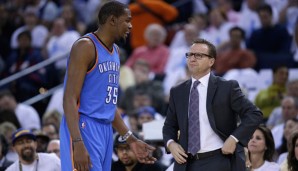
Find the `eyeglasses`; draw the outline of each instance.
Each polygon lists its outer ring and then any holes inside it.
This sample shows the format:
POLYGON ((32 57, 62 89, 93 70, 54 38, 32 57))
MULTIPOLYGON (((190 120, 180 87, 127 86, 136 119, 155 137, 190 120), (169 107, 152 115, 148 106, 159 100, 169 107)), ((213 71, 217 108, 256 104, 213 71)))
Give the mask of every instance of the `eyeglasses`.
POLYGON ((195 59, 200 60, 204 57, 213 58, 213 57, 207 54, 197 52, 197 53, 188 52, 185 54, 187 59, 188 59, 192 56, 194 56, 195 59))

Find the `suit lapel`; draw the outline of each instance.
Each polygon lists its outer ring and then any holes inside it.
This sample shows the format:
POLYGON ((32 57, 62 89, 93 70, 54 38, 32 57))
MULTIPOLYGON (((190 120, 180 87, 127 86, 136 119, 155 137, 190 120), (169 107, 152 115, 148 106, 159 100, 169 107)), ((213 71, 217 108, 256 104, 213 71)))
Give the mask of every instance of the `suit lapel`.
POLYGON ((208 85, 207 94, 207 102, 206 100, 207 104, 207 113, 210 124, 214 131, 216 130, 216 128, 214 116, 212 109, 212 103, 217 87, 217 80, 215 76, 211 73, 210 76, 208 85))
POLYGON ((188 111, 189 99, 191 84, 191 79, 187 81, 183 87, 183 90, 179 92, 183 92, 182 96, 179 97, 181 97, 182 109, 182 113, 186 115, 186 116, 181 118, 183 118, 183 125, 187 126, 188 129, 188 111))

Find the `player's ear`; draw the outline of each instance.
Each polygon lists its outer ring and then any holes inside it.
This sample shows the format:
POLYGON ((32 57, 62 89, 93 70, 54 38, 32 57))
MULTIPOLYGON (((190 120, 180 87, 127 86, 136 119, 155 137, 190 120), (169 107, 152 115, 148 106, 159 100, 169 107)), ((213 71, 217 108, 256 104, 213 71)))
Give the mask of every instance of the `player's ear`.
POLYGON ((117 17, 113 15, 112 15, 108 17, 108 20, 110 24, 114 26, 115 24, 116 26, 117 18, 117 17))

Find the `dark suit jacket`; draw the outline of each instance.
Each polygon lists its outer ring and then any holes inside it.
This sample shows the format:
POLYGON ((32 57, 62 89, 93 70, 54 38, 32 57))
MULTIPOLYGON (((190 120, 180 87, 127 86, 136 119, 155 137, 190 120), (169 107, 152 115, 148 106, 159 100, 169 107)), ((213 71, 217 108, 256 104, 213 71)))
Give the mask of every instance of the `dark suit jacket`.
MULTIPOLYGON (((207 98, 206 105, 208 118, 211 126, 215 133, 224 141, 231 135, 235 136, 239 141, 236 151, 232 157, 231 163, 233 168, 238 171, 245 170, 245 159, 243 150, 243 146, 246 146, 251 136, 262 120, 262 114, 257 107, 256 107, 245 97, 236 81, 227 81, 210 73, 210 75, 207 92, 207 98), (238 117, 242 123, 238 126, 237 125, 238 117)), ((170 96, 169 105, 165 122, 163 128, 163 139, 165 144, 171 139, 179 143, 186 152, 188 148, 188 108, 190 89, 192 83, 190 79, 171 89, 170 96), (180 129, 180 135, 179 140, 177 133, 180 129)), ((181 164, 175 163, 174 167, 174 171, 184 171, 186 168, 186 164, 181 164)))

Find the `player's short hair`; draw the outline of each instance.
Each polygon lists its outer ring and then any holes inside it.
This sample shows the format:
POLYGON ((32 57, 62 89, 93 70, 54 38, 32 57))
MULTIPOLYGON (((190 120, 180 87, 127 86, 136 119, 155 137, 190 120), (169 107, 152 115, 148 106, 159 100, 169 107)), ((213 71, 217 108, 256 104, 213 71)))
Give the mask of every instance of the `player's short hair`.
POLYGON ((128 9, 128 6, 117 1, 110 1, 106 3, 101 7, 101 8, 98 14, 98 23, 101 25, 106 23, 108 17, 113 15, 114 16, 118 18, 119 17, 125 13, 125 9, 128 9))

